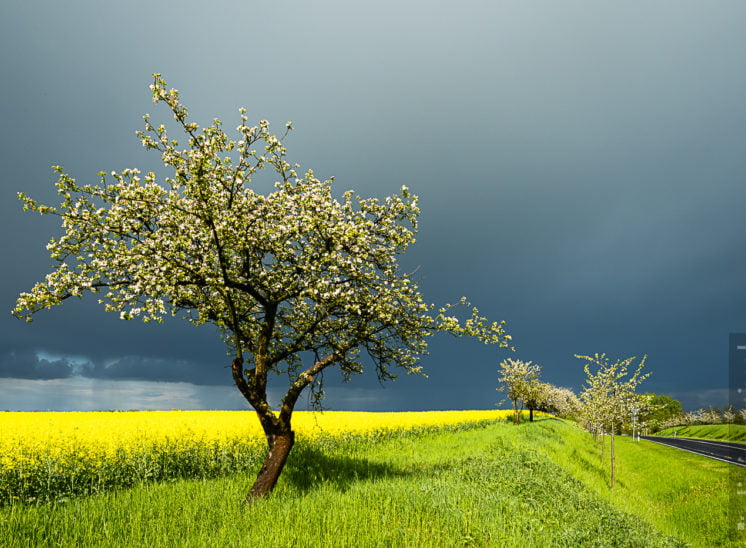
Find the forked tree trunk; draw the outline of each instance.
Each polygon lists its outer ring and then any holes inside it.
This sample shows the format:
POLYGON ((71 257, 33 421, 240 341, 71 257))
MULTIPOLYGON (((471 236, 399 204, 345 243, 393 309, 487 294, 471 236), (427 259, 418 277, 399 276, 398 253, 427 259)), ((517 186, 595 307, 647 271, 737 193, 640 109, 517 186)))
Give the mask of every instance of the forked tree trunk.
POLYGON ((274 488, 286 462, 289 454, 294 444, 294 432, 291 430, 281 433, 267 435, 269 450, 266 458, 249 493, 244 501, 249 503, 258 498, 266 497, 274 488))
POLYGON ((315 363, 298 377, 291 385, 282 401, 282 405, 278 416, 273 412, 267 402, 267 371, 271 369, 271 364, 266 359, 266 352, 272 332, 273 318, 277 308, 273 304, 266 313, 271 316, 266 327, 267 335, 257 346, 264 351, 254 354, 255 368, 244 372, 243 367, 243 358, 239 356, 233 360, 231 367, 234 382, 242 394, 255 410, 264 431, 268 444, 268 452, 265 460, 249 493, 244 502, 249 503, 256 499, 265 497, 273 490, 284 467, 294 443, 294 433, 291 427, 291 418, 294 406, 303 389, 313 382, 313 377, 327 367, 344 358, 345 353, 352 348, 352 344, 329 355, 315 363))
MULTIPOLYGON (((258 498, 266 497, 274 488, 287 460, 289 454, 294 444, 294 434, 290 425, 290 419, 292 412, 292 404, 288 408, 284 404, 282 416, 278 419, 271 410, 266 399, 266 374, 261 375, 252 370, 250 375, 251 385, 244 376, 243 365, 243 359, 239 357, 232 360, 232 373, 235 384, 246 399, 254 408, 264 431, 268 446, 268 453, 253 485, 246 497, 244 502, 249 503, 258 498)), ((298 395, 302 389, 302 386, 297 391, 298 395)), ((255 361, 259 362, 261 358, 257 357, 255 361)), ((291 402, 297 399, 297 393, 291 402)))

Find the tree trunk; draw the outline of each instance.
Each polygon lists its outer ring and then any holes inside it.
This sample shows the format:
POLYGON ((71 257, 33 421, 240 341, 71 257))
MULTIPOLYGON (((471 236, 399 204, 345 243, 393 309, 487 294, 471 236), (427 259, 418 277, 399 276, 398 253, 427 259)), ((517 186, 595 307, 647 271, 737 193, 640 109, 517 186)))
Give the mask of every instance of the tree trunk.
POLYGON ((611 488, 613 488, 615 483, 615 436, 614 429, 615 431, 614 425, 612 425, 611 434, 611 488))
POLYGON ((289 454, 294 444, 294 432, 291 430, 267 436, 268 440, 269 450, 266 458, 252 487, 245 500, 248 503, 258 498, 266 497, 274 488, 286 462, 289 454))
POLYGON ((516 425, 520 424, 520 413, 518 407, 518 400, 514 398, 513 402, 514 410, 514 424, 516 425))
POLYGON ((256 499, 265 497, 273 490, 284 467, 295 440, 291 424, 291 419, 294 406, 303 389, 313 381, 313 377, 327 367, 344 358, 344 353, 352 348, 352 344, 318 361, 300 374, 291 385, 282 401, 282 405, 278 417, 271 409, 267 402, 267 371, 271 370, 271 365, 265 357, 272 331, 272 324, 276 306, 271 306, 267 313, 272 316, 267 322, 265 338, 261 340, 258 346, 262 351, 254 354, 255 368, 244 372, 243 367, 243 358, 239 356, 232 361, 232 374, 234 382, 246 399, 255 410, 264 431, 268 444, 268 452, 265 460, 249 493, 244 502, 249 503, 256 499))
POLYGON ((533 413, 534 409, 529 407, 530 415, 529 421, 532 422, 533 422, 533 413))

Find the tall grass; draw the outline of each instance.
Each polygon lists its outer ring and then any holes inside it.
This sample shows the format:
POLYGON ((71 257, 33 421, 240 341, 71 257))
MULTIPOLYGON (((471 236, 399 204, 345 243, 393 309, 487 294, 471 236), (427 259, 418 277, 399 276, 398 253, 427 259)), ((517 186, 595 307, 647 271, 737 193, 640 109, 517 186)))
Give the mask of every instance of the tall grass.
MULTIPOLYGON (((537 423, 516 427, 504 423, 478 429, 445 431, 393 436, 374 442, 359 439, 327 440, 321 445, 299 444, 292 453, 277 488, 269 498, 245 507, 241 502, 253 478, 248 472, 222 478, 139 485, 132 489, 50 504, 15 505, 0 509, 0 543, 4 546, 157 546, 161 547, 206 546, 237 547, 330 546, 372 547, 383 546, 497 546, 501 547, 594 546, 683 546, 682 542, 659 533, 645 521, 614 508, 544 455, 517 442, 525 433, 537 432, 539 437, 556 435, 537 423)), ((560 422, 562 432, 572 430, 560 422)))

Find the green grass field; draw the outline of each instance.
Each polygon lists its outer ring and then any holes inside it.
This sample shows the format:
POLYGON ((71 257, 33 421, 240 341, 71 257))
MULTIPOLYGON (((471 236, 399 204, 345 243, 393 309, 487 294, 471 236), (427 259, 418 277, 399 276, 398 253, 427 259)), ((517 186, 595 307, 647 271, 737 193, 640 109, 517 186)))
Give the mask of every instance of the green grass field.
POLYGON ((501 547, 650 546, 733 546, 726 511, 728 465, 653 444, 618 438, 618 485, 609 491, 607 465, 601 466, 593 438, 570 423, 550 418, 516 426, 501 421, 486 427, 394 436, 375 443, 350 440, 296 446, 276 490, 269 498, 245 507, 241 502, 253 479, 252 471, 215 479, 142 484, 133 488, 48 504, 7 506, 0 509, 0 545, 8 547, 44 546, 252 546, 497 546, 501 547))
POLYGON ((671 437, 675 435, 679 437, 702 439, 711 439, 746 443, 746 425, 730 424, 720 424, 716 425, 705 425, 683 426, 670 428, 660 431, 655 435, 671 437))

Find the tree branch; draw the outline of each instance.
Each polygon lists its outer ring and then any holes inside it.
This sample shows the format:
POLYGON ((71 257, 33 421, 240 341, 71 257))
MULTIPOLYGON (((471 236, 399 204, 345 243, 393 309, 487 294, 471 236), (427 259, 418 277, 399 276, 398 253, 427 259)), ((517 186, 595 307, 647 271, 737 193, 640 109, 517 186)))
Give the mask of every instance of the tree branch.
POLYGON ((297 400, 304 388, 313 382, 313 377, 326 368, 343 359, 348 351, 355 345, 349 344, 343 348, 336 351, 322 359, 317 361, 310 367, 298 375, 297 379, 291 385, 282 401, 279 419, 281 423, 290 424, 292 413, 297 400))

